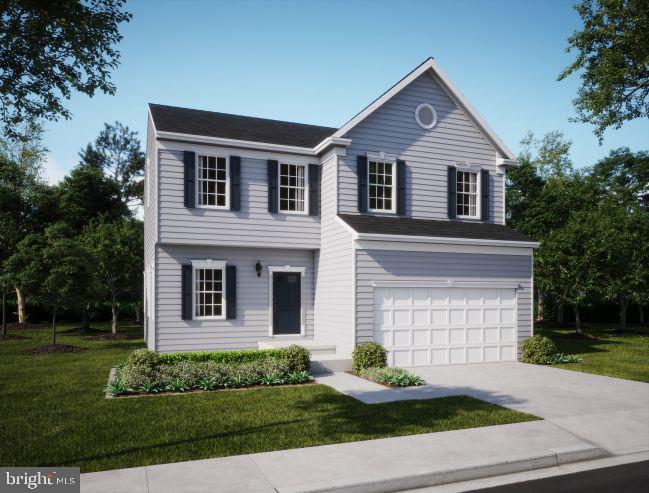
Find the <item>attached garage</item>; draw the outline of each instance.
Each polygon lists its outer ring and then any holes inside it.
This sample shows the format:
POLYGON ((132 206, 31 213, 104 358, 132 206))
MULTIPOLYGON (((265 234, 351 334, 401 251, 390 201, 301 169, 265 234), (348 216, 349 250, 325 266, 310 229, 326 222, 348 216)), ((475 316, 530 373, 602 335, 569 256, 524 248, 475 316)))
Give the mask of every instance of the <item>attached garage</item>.
POLYGON ((474 282, 473 286, 382 286, 374 286, 374 339, 388 350, 389 364, 397 366, 420 366, 505 361, 516 360, 517 319, 516 310, 516 285, 497 283, 480 285, 474 282))

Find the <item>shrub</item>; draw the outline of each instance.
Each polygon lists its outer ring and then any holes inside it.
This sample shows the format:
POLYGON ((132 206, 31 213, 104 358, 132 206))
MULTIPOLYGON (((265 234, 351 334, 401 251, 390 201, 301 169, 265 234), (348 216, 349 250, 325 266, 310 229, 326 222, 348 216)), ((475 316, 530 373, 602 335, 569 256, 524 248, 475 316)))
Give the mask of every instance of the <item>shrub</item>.
POLYGON ((155 369, 143 364, 127 364, 119 371, 119 379, 127 388, 138 389, 144 386, 145 384, 158 381, 157 373, 155 369))
POLYGON ((543 364, 558 351, 557 350, 556 346, 552 340, 544 336, 539 335, 535 335, 525 339, 522 345, 522 361, 526 363, 537 364, 543 364))
POLYGON ((380 344, 373 342, 368 342, 356 346, 352 354, 352 370, 358 373, 365 368, 374 368, 385 367, 387 364, 387 354, 385 349, 380 344))
POLYGON ((137 349, 131 353, 128 357, 126 361, 125 366, 130 365, 140 365, 147 366, 150 368, 154 368, 162 362, 159 354, 148 350, 149 349, 137 349))
POLYGON ((392 367, 371 367, 362 369, 359 374, 363 377, 377 382, 389 385, 393 385, 402 387, 407 386, 417 386, 425 384, 423 380, 420 376, 408 372, 400 368, 392 367))
POLYGON ((310 355, 308 350, 301 346, 294 344, 282 349, 283 354, 282 358, 288 366, 289 371, 294 372, 310 372, 310 355))
POLYGON ((181 361, 202 362, 212 361, 220 363, 235 364, 245 363, 270 359, 281 359, 284 353, 282 349, 265 349, 263 350, 238 350, 216 351, 184 352, 180 352, 159 354, 160 361, 167 364, 176 363, 181 361))
POLYGON ((546 364, 550 365, 559 364, 578 363, 582 361, 575 355, 570 355, 561 353, 557 353, 544 359, 542 364, 546 364))

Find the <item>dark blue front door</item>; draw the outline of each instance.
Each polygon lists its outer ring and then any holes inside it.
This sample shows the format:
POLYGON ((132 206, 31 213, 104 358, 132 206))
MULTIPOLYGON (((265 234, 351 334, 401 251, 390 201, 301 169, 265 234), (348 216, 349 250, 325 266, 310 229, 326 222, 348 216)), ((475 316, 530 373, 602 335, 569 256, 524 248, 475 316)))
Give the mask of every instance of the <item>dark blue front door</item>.
POLYGON ((273 334, 300 334, 301 316, 301 274, 294 272, 275 272, 273 275, 273 334))

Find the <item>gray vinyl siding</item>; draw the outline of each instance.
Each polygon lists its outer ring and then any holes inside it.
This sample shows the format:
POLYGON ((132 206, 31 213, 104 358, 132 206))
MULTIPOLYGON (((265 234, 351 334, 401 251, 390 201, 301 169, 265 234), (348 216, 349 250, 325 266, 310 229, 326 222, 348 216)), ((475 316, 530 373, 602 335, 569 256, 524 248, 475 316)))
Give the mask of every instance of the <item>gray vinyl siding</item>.
POLYGON ((447 95, 429 74, 423 74, 355 127, 346 136, 353 141, 342 161, 339 180, 339 208, 341 213, 357 213, 357 190, 356 157, 371 152, 383 152, 396 155, 407 162, 406 180, 407 184, 406 215, 414 218, 429 219, 447 219, 447 167, 457 162, 478 165, 490 171, 490 222, 504 223, 503 196, 503 174, 496 175, 496 151, 469 118, 447 95), (437 111, 439 121, 432 130, 421 129, 415 121, 414 112, 417 106, 424 102, 430 103, 437 111))
MULTIPOLYGON (((157 239, 157 213, 158 209, 157 202, 158 197, 157 190, 157 153, 154 127, 149 115, 147 119, 146 162, 144 191, 145 195, 144 214, 144 269, 152 274, 155 262, 155 247, 157 239)), ((153 350, 155 341, 155 310, 148 311, 147 304, 155 304, 155 300, 145 299, 144 323, 145 331, 145 342, 148 348, 153 350)), ((148 293, 147 285, 148 277, 144 278, 144 293, 148 293)))
POLYGON ((519 283, 517 291, 517 337, 519 345, 527 337, 532 335, 531 293, 532 285, 532 257, 524 255, 512 255, 424 252, 377 250, 360 250, 356 251, 356 274, 357 284, 356 291, 357 343, 373 340, 373 328, 374 322, 372 281, 403 281, 410 280, 423 281, 446 280, 479 281, 502 281, 519 283))
POLYGON ((335 218, 336 156, 323 163, 321 188, 322 194, 321 204, 322 210, 322 246, 316 257, 317 276, 315 306, 316 322, 316 340, 332 344, 336 344, 338 355, 348 355, 353 347, 353 255, 351 235, 335 218))
POLYGON ((278 266, 307 267, 303 281, 306 339, 313 339, 313 312, 314 285, 313 250, 211 247, 201 246, 159 245, 157 249, 157 272, 156 281, 158 318, 157 323, 156 346, 159 352, 207 350, 244 349, 256 348, 259 341, 269 340, 269 328, 271 321, 269 307, 269 289, 268 266, 278 266), (237 318, 233 320, 181 320, 181 265, 195 259, 224 260, 237 267, 237 318), (264 268, 260 279, 256 276, 255 264, 259 260, 264 268))
MULTIPOLYGON (((184 183, 183 151, 160 148, 160 243, 246 246, 258 247, 261 241, 267 247, 279 247, 317 249, 320 245, 320 222, 319 217, 298 214, 268 213, 268 200, 267 159, 241 157, 241 211, 203 208, 186 208, 183 203, 184 183)), ((231 150, 228 154, 242 156, 237 150, 231 150)), ((186 150, 196 150, 188 145, 186 150)), ((271 154, 267 157, 276 159, 271 154)))

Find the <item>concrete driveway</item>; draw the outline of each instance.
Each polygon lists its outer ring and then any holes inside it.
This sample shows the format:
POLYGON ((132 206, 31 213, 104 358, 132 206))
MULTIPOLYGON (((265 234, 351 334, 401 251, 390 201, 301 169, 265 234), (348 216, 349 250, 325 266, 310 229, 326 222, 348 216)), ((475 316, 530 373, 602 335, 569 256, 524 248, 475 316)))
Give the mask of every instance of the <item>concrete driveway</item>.
MULTIPOLYGON (((481 364, 440 366, 412 369, 424 378, 427 384, 423 387, 398 389, 381 387, 366 381, 359 382, 356 389, 349 381, 334 385, 325 378, 318 378, 322 383, 333 386, 339 390, 366 403, 375 403, 411 399, 423 399, 453 395, 467 395, 496 404, 541 417, 590 443, 606 449, 614 454, 623 454, 649 450, 649 384, 548 367, 515 363, 489 363, 481 364)), ((361 380, 346 374, 335 374, 342 375, 361 380)))

